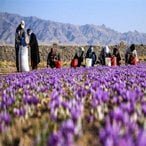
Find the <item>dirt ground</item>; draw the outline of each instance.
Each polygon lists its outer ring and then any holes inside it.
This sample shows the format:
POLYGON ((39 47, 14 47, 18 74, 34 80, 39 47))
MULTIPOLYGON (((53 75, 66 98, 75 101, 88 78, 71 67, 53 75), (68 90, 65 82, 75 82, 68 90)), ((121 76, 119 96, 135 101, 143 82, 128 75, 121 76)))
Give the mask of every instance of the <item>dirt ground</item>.
MULTIPOLYGON (((17 73, 15 62, 5 61, 0 61, 0 75, 4 75, 12 73, 17 73)), ((39 62, 38 69, 40 69, 46 68, 46 62, 41 62, 40 64, 39 62)), ((62 66, 67 67, 65 66, 70 66, 70 62, 62 62, 62 66)), ((31 70, 31 66, 29 65, 30 66, 30 70, 31 70)))

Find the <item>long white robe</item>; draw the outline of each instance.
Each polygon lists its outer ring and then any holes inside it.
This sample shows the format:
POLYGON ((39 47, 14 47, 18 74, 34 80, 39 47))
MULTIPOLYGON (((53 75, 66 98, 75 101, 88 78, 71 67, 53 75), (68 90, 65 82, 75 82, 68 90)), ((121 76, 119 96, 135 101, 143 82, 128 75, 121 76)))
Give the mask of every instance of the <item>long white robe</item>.
POLYGON ((25 71, 29 71, 29 65, 28 52, 28 47, 26 46, 20 46, 19 51, 19 71, 21 72, 25 71))

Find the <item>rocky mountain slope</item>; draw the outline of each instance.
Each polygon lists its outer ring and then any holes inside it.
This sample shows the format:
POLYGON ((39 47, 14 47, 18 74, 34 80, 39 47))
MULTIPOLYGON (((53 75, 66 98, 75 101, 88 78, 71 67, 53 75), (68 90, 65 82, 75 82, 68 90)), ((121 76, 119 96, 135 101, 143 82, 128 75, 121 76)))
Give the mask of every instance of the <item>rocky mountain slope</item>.
POLYGON ((95 25, 90 25, 88 24, 79 26, 79 25, 68 24, 50 21, 48 20, 43 20, 36 17, 24 17, 19 15, 6 13, 0 13, 0 43, 3 44, 14 44, 15 34, 15 32, 16 28, 22 19, 26 22, 26 28, 30 28, 35 32, 40 43, 45 44, 49 44, 53 42, 57 42, 63 44, 69 44, 92 45, 110 45, 117 44, 122 41, 123 41, 129 44, 133 43, 140 44, 146 44, 146 33, 140 33, 137 31, 132 32, 130 31, 125 33, 121 33, 109 28, 108 28, 104 25, 99 26, 95 25))

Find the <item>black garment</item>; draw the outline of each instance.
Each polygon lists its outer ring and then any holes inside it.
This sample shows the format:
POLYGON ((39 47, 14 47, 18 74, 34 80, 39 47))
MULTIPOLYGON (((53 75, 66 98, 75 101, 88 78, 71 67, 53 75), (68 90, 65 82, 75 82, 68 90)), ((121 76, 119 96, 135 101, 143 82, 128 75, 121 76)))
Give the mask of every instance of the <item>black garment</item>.
POLYGON ((92 55, 92 66, 94 66, 96 62, 97 58, 95 52, 93 52, 92 55))
POLYGON ((17 72, 19 72, 19 44, 18 46, 15 42, 15 52, 16 60, 16 64, 17 72))
POLYGON ((106 53, 103 48, 99 56, 99 60, 101 65, 105 65, 106 64, 105 61, 106 56, 107 57, 111 57, 111 54, 110 53, 106 53))
POLYGON ((135 45, 133 44, 126 50, 125 57, 125 63, 127 64, 131 64, 132 51, 135 49, 135 45))
POLYGON ((92 47, 88 47, 90 48, 88 49, 86 54, 86 58, 92 58, 92 47))
POLYGON ((58 57, 55 52, 53 52, 53 50, 50 51, 47 58, 47 66, 50 66, 51 68, 54 68, 55 67, 55 60, 60 59, 60 55, 58 57), (59 57, 59 58, 58 58, 59 57))
POLYGON ((127 55, 128 57, 127 56, 128 59, 127 64, 132 64, 130 65, 134 64, 132 63, 134 58, 136 57, 132 52, 127 55))
POLYGON ((126 52, 125 57, 125 64, 130 64, 130 53, 128 52, 126 52))
POLYGON ((131 64, 131 61, 134 59, 132 58, 136 56, 132 53, 136 50, 135 45, 136 44, 132 44, 126 51, 125 58, 125 63, 127 64, 131 64))
POLYGON ((90 46, 88 50, 87 49, 86 58, 88 58, 92 59, 92 66, 94 66, 96 62, 97 58, 95 52, 92 51, 92 47, 90 46))
POLYGON ((98 57, 98 59, 101 65, 104 65, 105 63, 104 56, 105 58, 104 53, 104 49, 102 49, 98 57))
POLYGON ((83 50, 81 54, 78 58, 78 67, 80 67, 83 61, 83 56, 84 52, 83 50))
POLYGON ((117 65, 120 65, 121 63, 121 56, 119 50, 116 48, 113 49, 113 54, 116 58, 117 62, 117 65))
POLYGON ((29 46, 30 44, 30 48, 31 52, 30 50, 31 54, 31 63, 32 69, 37 69, 37 65, 38 65, 40 61, 39 50, 38 42, 35 34, 33 33, 31 33, 30 37, 30 41, 29 46))
POLYGON ((117 61, 117 65, 121 65, 121 57, 120 53, 119 53, 115 55, 117 61))
POLYGON ((74 58, 74 59, 78 59, 78 56, 76 52, 74 58))
POLYGON ((22 46, 21 42, 22 44, 22 37, 25 38, 25 30, 21 28, 21 25, 19 25, 16 30, 15 37, 15 47, 16 61, 16 67, 18 72, 19 70, 19 56, 18 58, 19 52, 19 48, 21 44, 22 46))
POLYGON ((79 57, 77 53, 75 54, 74 59, 78 59, 78 67, 80 67, 83 61, 83 56, 84 52, 83 50, 80 56, 79 57))

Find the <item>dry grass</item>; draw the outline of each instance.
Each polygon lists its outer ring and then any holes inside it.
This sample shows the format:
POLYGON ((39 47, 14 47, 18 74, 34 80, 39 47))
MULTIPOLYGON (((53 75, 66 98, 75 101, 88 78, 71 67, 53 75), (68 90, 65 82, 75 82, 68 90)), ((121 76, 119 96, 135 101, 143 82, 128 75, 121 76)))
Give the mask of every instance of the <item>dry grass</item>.
POLYGON ((0 61, 0 74, 4 74, 16 72, 15 63, 10 61, 0 61))
MULTIPOLYGON (((0 61, 0 75, 4 74, 15 73, 16 71, 16 67, 15 62, 7 61, 0 61)), ((46 62, 40 62, 38 66, 38 69, 46 68, 47 65, 46 62)), ((69 68, 70 64, 70 61, 66 61, 62 62, 62 67, 67 67, 68 66, 69 68)), ((31 65, 30 68, 31 70, 31 65)))
POLYGON ((35 118, 31 118, 27 119, 23 118, 24 117, 17 119, 19 118, 15 118, 15 120, 13 122, 12 126, 7 129, 7 132, 0 134, 0 146, 18 146, 17 143, 19 143, 19 146, 32 146, 36 145, 35 142, 36 140, 40 145, 45 145, 46 143, 46 141, 41 141, 41 138, 42 140, 44 136, 47 136, 46 128, 47 129, 51 127, 48 127, 49 124, 45 121, 48 121, 49 120, 48 116, 49 118, 48 114, 42 114, 44 115, 40 117, 42 118, 36 116, 35 118), (39 137, 38 141, 36 138, 38 138, 39 137), (47 125, 47 128, 46 126, 47 125))
MULTIPOLYGON (((4 60, 6 61, 0 61, 0 74, 4 74, 15 73, 16 71, 16 69, 15 62, 8 61, 4 60)), ((45 61, 43 61, 39 63, 38 68, 39 69, 46 68, 47 65, 45 61)), ((71 61, 62 61, 62 67, 70 67, 70 65, 71 61)), ((141 62, 146 61, 146 55, 141 55, 143 56, 139 56, 140 63, 141 62)), ((124 63, 124 58, 122 61, 123 65, 124 63)), ((85 61, 82 63, 85 64, 85 61)))

